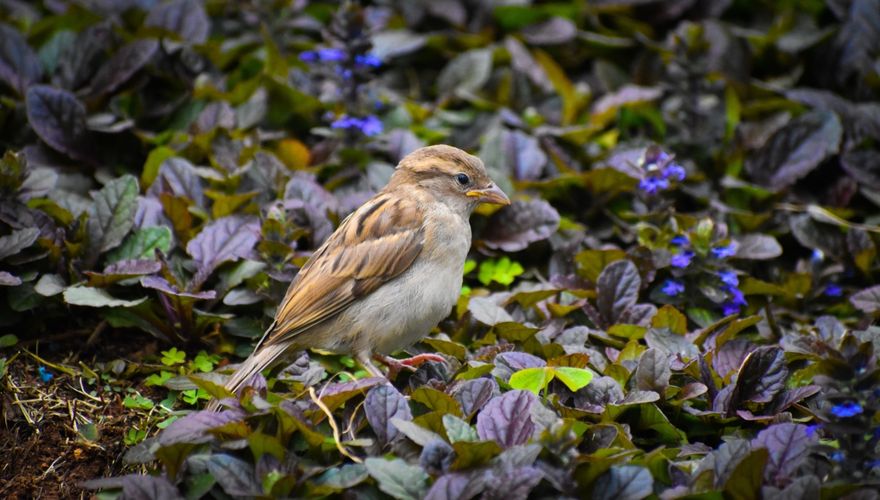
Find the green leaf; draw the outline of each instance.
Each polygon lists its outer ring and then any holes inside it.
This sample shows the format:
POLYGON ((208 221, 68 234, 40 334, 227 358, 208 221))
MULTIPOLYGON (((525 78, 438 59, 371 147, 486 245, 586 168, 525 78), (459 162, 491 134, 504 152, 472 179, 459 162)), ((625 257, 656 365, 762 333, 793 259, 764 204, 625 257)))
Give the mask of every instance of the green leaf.
POLYGON ((139 191, 137 179, 129 174, 110 181, 94 196, 94 205, 90 208, 87 228, 92 262, 96 262, 99 254, 105 252, 118 246, 134 225, 134 218, 137 207, 137 198, 139 191))
POLYGON ((517 262, 511 260, 506 256, 496 260, 491 260, 483 261, 480 265, 478 277, 479 281, 484 285, 488 286, 493 281, 506 286, 512 284, 515 278, 524 272, 523 267, 517 262))
POLYGON ((553 371, 547 367, 534 367, 520 370, 512 374, 509 380, 509 384, 512 388, 530 391, 536 395, 547 386, 554 376, 553 371))
POLYGON ((107 257, 108 264, 123 260, 132 260, 136 259, 155 260, 155 250, 158 249, 167 254, 170 250, 171 246, 172 234, 170 228, 166 226, 152 226, 138 229, 128 236, 119 247, 110 252, 107 257))
POLYGON ((106 290, 91 287, 81 286, 72 286, 64 290, 63 296, 66 303, 73 305, 92 307, 133 307, 146 301, 146 297, 133 300, 126 300, 114 298, 106 290))
POLYGON ((0 348, 10 347, 14 345, 18 342, 18 338, 12 334, 7 334, 0 337, 0 348))
POLYGON ((593 377, 593 373, 590 369, 561 366, 551 367, 554 372, 555 377, 565 384, 571 391, 577 391, 589 384, 593 377))
POLYGON ((137 393, 126 395, 123 401, 123 405, 127 408, 134 409, 143 409, 147 410, 152 409, 154 405, 153 401, 137 393))
POLYGON ((256 431, 247 436, 247 441, 255 460, 259 460, 264 454, 269 454, 280 460, 284 460, 285 454, 285 450, 277 438, 258 431, 256 431))
POLYGON ((161 361, 165 366, 171 366, 185 362, 186 352, 178 351, 176 347, 172 347, 172 348, 166 351, 161 351, 162 356, 161 361))
POLYGON ((442 420, 448 438, 451 443, 462 441, 474 441, 478 440, 478 435, 476 429, 471 426, 465 421, 453 415, 442 415, 442 420))
POLYGON ((418 466, 410 464, 399 458, 389 460, 371 457, 364 460, 364 465, 369 473, 377 482, 380 490, 399 500, 418 500, 424 497, 427 490, 427 483, 429 476, 418 466))

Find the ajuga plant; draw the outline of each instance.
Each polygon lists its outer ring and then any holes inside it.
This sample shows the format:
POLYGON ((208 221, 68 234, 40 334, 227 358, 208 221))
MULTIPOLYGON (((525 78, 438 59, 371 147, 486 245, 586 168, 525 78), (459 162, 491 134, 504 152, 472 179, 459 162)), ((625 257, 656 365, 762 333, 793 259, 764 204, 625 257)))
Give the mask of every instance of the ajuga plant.
POLYGON ((809 348, 815 360, 811 368, 815 375, 813 380, 823 388, 813 405, 818 422, 810 426, 810 432, 821 438, 813 449, 816 460, 816 473, 833 479, 842 488, 863 484, 880 484, 880 427, 875 419, 880 407, 880 369, 877 362, 876 341, 879 332, 875 327, 862 331, 849 331, 833 318, 825 317, 818 320, 814 335, 809 341, 801 341, 798 345, 809 348))
POLYGON ((322 98, 332 106, 327 114, 332 129, 341 133, 345 147, 350 148, 361 142, 363 138, 375 136, 383 132, 382 120, 374 113, 382 104, 375 98, 375 89, 370 88, 369 83, 373 80, 375 70, 381 66, 382 60, 369 52, 372 46, 369 26, 365 18, 365 12, 358 2, 347 0, 335 14, 330 24, 323 32, 324 46, 300 53, 300 59, 310 65, 313 73, 327 88, 322 94, 322 98))

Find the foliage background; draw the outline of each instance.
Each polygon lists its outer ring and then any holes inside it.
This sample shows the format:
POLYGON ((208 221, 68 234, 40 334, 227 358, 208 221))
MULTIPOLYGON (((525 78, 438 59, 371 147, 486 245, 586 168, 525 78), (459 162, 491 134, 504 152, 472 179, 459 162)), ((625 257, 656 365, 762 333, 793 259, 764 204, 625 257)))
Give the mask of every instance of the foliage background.
POLYGON ((2 0, 0 12, 0 338, 3 384, 2 493, 75 495, 82 486, 133 497, 324 496, 431 498, 582 496, 597 498, 877 498, 878 465, 877 270, 878 206, 880 202, 880 1, 616 0, 562 2, 466 0, 364 2, 177 0, 2 0), (477 153, 515 203, 503 209, 482 208, 473 220, 475 240, 459 305, 415 351, 440 352, 447 358, 387 383, 369 378, 348 358, 310 351, 217 414, 189 411, 222 392, 224 367, 249 354, 292 276, 339 221, 384 185, 398 159, 418 146, 446 142, 477 153))

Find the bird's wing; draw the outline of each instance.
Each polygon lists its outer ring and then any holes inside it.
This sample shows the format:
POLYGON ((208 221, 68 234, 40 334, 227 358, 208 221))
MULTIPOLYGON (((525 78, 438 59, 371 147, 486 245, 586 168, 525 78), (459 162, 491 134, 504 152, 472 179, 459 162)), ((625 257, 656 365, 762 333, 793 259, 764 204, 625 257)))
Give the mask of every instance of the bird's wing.
POLYGON ((334 316, 356 300, 369 294, 410 267, 423 248, 425 233, 423 227, 424 215, 418 203, 412 199, 392 196, 385 192, 373 198, 345 219, 341 225, 315 253, 294 279, 276 313, 274 326, 261 344, 273 344, 289 340, 301 332, 334 316))

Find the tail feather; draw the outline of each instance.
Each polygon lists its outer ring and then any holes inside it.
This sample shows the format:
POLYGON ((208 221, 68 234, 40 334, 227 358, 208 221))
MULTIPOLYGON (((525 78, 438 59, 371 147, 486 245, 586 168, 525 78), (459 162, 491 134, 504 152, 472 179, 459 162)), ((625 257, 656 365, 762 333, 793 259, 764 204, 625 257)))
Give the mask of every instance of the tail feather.
MULTIPOLYGON (((225 388, 234 394, 238 394, 240 390, 244 388, 253 377, 272 365, 283 355, 289 346, 276 344, 262 345, 244 361, 225 384, 225 388)), ((219 410, 219 400, 212 400, 206 407, 207 410, 215 411, 219 410)))

